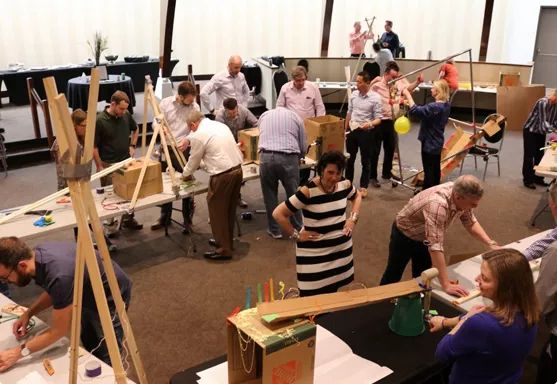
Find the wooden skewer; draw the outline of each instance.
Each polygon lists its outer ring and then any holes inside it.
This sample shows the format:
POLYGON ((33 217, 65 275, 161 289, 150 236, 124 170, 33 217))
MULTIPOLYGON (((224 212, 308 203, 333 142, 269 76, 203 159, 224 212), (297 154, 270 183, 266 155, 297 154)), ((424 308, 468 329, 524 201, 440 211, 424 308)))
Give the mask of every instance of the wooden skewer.
POLYGON ((458 298, 452 301, 452 303, 456 305, 460 305, 477 297, 481 295, 481 293, 479 289, 475 289, 471 291, 470 291, 468 295, 463 297, 458 298))

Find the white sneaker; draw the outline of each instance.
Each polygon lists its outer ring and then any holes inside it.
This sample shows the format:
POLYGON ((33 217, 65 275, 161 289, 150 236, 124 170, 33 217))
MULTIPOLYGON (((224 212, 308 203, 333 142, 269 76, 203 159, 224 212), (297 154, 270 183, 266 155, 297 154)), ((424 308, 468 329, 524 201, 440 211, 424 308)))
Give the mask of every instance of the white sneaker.
POLYGON ((281 234, 274 234, 269 230, 267 230, 268 235, 272 237, 274 239, 282 239, 283 237, 283 235, 281 234))

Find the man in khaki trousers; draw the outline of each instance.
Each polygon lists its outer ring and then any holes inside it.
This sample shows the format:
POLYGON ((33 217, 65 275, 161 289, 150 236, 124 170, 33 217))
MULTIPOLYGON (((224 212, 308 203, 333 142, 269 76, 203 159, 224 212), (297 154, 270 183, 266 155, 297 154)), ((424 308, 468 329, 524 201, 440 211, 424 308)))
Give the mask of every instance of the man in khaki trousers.
POLYGON ((190 157, 183 171, 183 177, 187 180, 192 178, 192 174, 198 169, 202 161, 205 170, 211 175, 208 188, 207 201, 211 226, 214 238, 210 240, 211 245, 216 247, 215 251, 206 252, 204 257, 211 260, 228 260, 232 258, 233 250, 233 233, 235 221, 236 207, 243 177, 242 172, 242 155, 229 128, 225 125, 219 122, 206 119, 200 111, 192 111, 186 119, 191 132, 188 138, 191 146, 190 157))

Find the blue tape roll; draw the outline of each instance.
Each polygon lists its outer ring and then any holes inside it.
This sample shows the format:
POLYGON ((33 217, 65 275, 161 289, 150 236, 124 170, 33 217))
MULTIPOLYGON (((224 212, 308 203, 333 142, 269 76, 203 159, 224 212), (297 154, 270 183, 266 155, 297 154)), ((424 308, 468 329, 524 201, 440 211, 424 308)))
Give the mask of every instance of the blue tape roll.
POLYGON ((90 361, 85 364, 85 373, 87 377, 97 377, 101 375, 101 365, 99 362, 95 361, 90 361))

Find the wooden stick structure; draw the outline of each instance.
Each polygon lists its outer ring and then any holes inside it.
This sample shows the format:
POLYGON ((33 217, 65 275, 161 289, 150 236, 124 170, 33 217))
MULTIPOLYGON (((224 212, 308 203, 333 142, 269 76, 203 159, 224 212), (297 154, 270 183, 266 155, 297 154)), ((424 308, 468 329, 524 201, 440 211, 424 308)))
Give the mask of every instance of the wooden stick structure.
POLYGON ((467 296, 464 296, 456 299, 451 302, 456 305, 460 305, 477 297, 481 295, 481 293, 479 289, 473 289, 475 290, 471 290, 467 296))
POLYGON ((149 76, 145 76, 146 80, 144 96, 144 115, 146 115, 147 106, 150 104, 154 114, 153 125, 153 134, 148 149, 144 156, 144 160, 136 186, 129 207, 129 211, 133 212, 139 196, 140 191, 148 165, 148 161, 151 157, 157 137, 160 135, 161 139, 161 146, 167 160, 168 172, 170 176, 174 193, 179 196, 179 181, 175 174, 168 148, 169 145, 183 170, 185 166, 186 162, 184 155, 177 147, 177 143, 172 133, 155 97, 151 80, 149 76))
POLYGON ((103 232, 102 225, 91 193, 90 172, 92 162, 95 116, 100 78, 98 69, 92 69, 86 136, 83 150, 79 145, 71 119, 66 98, 63 94, 58 94, 54 78, 50 77, 43 80, 48 100, 52 110, 53 121, 62 156, 61 161, 64 168, 64 176, 67 180, 78 227, 78 233, 72 314, 69 384, 77 384, 79 344, 81 323, 83 285, 85 268, 87 268, 111 362, 117 384, 127 384, 126 374, 121 357, 103 284, 91 233, 88 224, 88 218, 92 226, 94 237, 99 247, 100 257, 109 285, 110 292, 115 304, 115 309, 122 324, 126 342, 130 350, 133 363, 140 383, 148 383, 127 314, 103 232))

